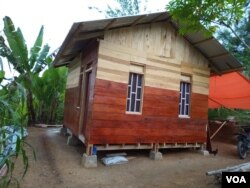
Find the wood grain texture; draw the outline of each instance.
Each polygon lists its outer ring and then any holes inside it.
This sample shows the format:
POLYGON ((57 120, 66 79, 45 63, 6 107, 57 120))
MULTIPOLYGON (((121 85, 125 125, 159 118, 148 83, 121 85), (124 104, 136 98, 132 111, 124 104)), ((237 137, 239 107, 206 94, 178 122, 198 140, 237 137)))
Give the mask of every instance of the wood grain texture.
POLYGON ((68 74, 66 86, 67 89, 77 87, 79 82, 80 68, 80 58, 78 57, 76 58, 75 58, 68 69, 68 74))
POLYGON ((117 29, 110 31, 105 32, 104 39, 106 41, 135 50, 141 51, 161 57, 172 58, 179 60, 179 62, 186 62, 190 64, 194 64, 207 66, 208 62, 202 54, 201 54, 184 39, 183 36, 178 35, 177 31, 168 23, 164 22, 157 22, 159 23, 146 24, 128 28, 123 28, 117 29))
POLYGON ((105 32, 104 40, 100 41, 100 45, 98 59, 98 63, 97 78, 100 79, 113 81, 121 83, 127 83, 129 71, 131 71, 131 65, 134 63, 142 64, 145 68, 144 74, 145 78, 145 86, 179 91, 180 74, 187 74, 193 77, 193 92, 208 95, 210 69, 208 67, 208 60, 182 37, 178 35, 174 28, 168 23, 163 22, 161 23, 146 24, 129 28, 121 28, 105 32))
POLYGON ((124 144, 147 143, 173 143, 177 142, 182 143, 204 143, 206 140, 206 132, 205 128, 207 121, 207 114, 203 108, 207 108, 207 104, 201 104, 206 102, 207 96, 199 94, 192 94, 192 105, 197 106, 200 106, 192 109, 191 119, 182 119, 178 117, 179 92, 171 90, 156 88, 145 86, 144 90, 142 111, 141 115, 129 114, 126 113, 126 106, 127 84, 112 82, 110 81, 97 79, 96 82, 95 87, 91 120, 89 131, 89 143, 94 144, 124 144))
POLYGON ((64 112, 64 116, 63 123, 66 127, 70 128, 72 132, 76 135, 78 135, 78 131, 79 127, 78 128, 79 113, 79 109, 76 108, 78 100, 78 94, 79 88, 77 87, 73 88, 66 89, 65 95, 64 112))
POLYGON ((89 44, 86 49, 82 49, 81 55, 78 58, 77 57, 69 68, 69 73, 67 83, 67 87, 65 97, 64 119, 63 123, 66 127, 70 128, 74 135, 84 134, 87 142, 88 136, 88 130, 87 128, 89 123, 90 123, 92 112, 94 89, 96 75, 97 61, 97 56, 99 43, 95 40, 89 42, 89 44), (86 95, 85 88, 87 80, 86 78, 88 73, 87 72, 90 67, 92 70, 88 80, 89 87, 87 101, 85 102, 86 95), (80 71, 81 73, 82 76, 80 76, 80 71))

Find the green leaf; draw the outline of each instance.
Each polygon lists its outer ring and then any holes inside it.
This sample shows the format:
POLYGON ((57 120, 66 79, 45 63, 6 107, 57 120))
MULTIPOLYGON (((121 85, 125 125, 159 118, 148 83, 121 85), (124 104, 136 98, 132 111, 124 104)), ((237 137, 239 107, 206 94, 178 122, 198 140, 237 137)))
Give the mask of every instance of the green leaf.
POLYGON ((28 55, 27 47, 22 33, 19 27, 17 30, 16 30, 14 25, 12 21, 9 17, 5 16, 3 20, 4 20, 4 32, 7 38, 8 43, 13 55, 15 59, 15 63, 13 64, 14 68, 19 70, 21 74, 25 72, 25 70, 29 70, 28 55))
POLYGON ((29 146, 32 150, 33 156, 36 161, 37 159, 35 149, 32 145, 27 142, 23 141, 24 143, 25 144, 29 146))
POLYGON ((21 146, 21 141, 19 137, 17 137, 16 146, 16 153, 19 153, 21 146))
POLYGON ((22 156, 24 167, 24 171, 22 177, 23 179, 26 174, 29 166, 28 159, 27 154, 26 156, 26 152, 23 148, 22 151, 22 156))
POLYGON ((1 70, 0 71, 0 84, 3 80, 5 75, 5 71, 1 70))
MULTIPOLYGON (((0 70, 3 70, 3 62, 1 56, 0 59, 0 70)), ((0 48, 1 50, 1 46, 0 48)), ((1 55, 1 54, 0 53, 0 55, 1 55)))
POLYGON ((30 66, 32 69, 39 55, 40 50, 41 50, 43 39, 44 27, 42 26, 40 30, 36 40, 33 46, 30 51, 30 66))
POLYGON ((46 65, 46 61, 45 61, 47 56, 49 52, 50 47, 46 44, 43 48, 39 55, 39 56, 35 64, 33 69, 32 70, 33 73, 38 73, 42 71, 47 64, 46 65))

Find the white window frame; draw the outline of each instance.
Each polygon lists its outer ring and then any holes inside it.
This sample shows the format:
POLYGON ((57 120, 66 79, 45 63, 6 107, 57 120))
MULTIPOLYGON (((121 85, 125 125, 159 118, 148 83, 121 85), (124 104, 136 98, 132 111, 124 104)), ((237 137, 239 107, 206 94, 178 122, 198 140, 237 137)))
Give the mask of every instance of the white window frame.
POLYGON ((143 83, 143 74, 142 74, 131 72, 130 71, 129 76, 130 83, 128 83, 128 89, 127 98, 126 103, 127 101, 126 109, 126 113, 141 114, 142 105, 142 101, 143 83), (135 91, 132 91, 132 88, 134 79, 136 79, 135 91), (132 110, 132 95, 135 95, 134 107, 132 110), (139 80, 139 76, 141 76, 141 86, 139 86, 139 80), (141 91, 139 98, 138 96, 138 89, 142 90, 141 91), (139 101, 139 109, 137 112, 137 103, 139 101), (130 94, 129 92, 130 90, 130 94))
POLYGON ((179 117, 182 118, 190 118, 191 104, 191 77, 189 76, 183 76, 182 74, 182 78, 180 83, 180 87, 179 104, 179 117), (182 113, 182 110, 184 104, 184 113, 182 113), (189 87, 189 91, 187 91, 187 87, 189 87), (189 109, 187 110, 186 111, 186 106, 189 109), (182 93, 185 92, 184 94, 182 93), (183 89, 184 87, 184 91, 183 89))

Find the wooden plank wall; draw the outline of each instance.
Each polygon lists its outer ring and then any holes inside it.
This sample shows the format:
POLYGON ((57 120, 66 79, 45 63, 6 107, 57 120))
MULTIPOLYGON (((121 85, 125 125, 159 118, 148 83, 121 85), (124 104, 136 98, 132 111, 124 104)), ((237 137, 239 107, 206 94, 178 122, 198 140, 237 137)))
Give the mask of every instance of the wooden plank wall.
POLYGON ((91 78, 91 84, 89 92, 90 97, 88 103, 90 104, 87 110, 87 116, 91 115, 92 107, 93 93, 96 74, 96 65, 98 49, 98 42, 95 40, 89 42, 89 44, 86 49, 83 49, 79 56, 74 59, 70 64, 68 74, 66 86, 65 102, 64 115, 64 125, 69 128, 70 128, 72 132, 77 135, 84 133, 87 128, 83 127, 84 120, 82 117, 80 120, 80 116, 83 117, 85 104, 82 102, 84 99, 84 91, 81 92, 81 96, 79 96, 80 90, 84 84, 85 80, 85 76, 83 76, 82 85, 80 87, 80 72, 82 67, 83 74, 85 74, 85 69, 90 68, 86 66, 91 63, 93 68, 91 78))
POLYGON ((63 123, 66 127, 70 128, 73 133, 76 134, 78 133, 78 126, 79 112, 77 108, 76 108, 78 101, 78 97, 79 89, 78 84, 79 86, 80 65, 80 55, 73 60, 68 69, 68 74, 66 86, 65 100, 64 109, 64 118, 63 123))
POLYGON ((203 143, 206 139, 207 106, 208 84, 210 71, 208 67, 208 61, 198 52, 167 23, 156 23, 112 30, 105 33, 104 40, 100 41, 97 72, 97 78, 95 86, 92 117, 89 127, 90 135, 90 143, 95 144, 118 144, 141 143, 172 143, 179 142, 183 143, 187 142, 191 143, 198 142, 203 143), (127 86, 130 67, 134 63, 139 64, 145 67, 144 80, 144 89, 142 113, 141 115, 126 114, 126 108, 127 86), (191 118, 186 119, 178 118, 179 92, 181 74, 186 74, 192 76, 192 95, 191 118))
POLYGON ((66 89, 77 87, 78 87, 79 82, 80 68, 80 54, 79 56, 75 58, 69 66, 68 71, 67 81, 66 85, 66 89))
POLYGON ((130 63, 139 63, 146 66, 145 79, 145 85, 158 88, 169 89, 178 91, 179 89, 180 77, 181 73, 191 75, 193 84, 193 92, 208 95, 208 86, 210 71, 208 67, 208 61, 182 37, 177 34, 170 24, 166 23, 153 23, 155 24, 150 24, 132 27, 128 28, 124 28, 108 31, 105 34, 105 39, 100 43, 97 78, 101 79, 110 80, 122 83, 127 83, 129 67, 130 63))
POLYGON ((125 114, 126 108, 127 84, 98 79, 97 78, 95 86, 95 93, 93 106, 92 119, 89 125, 90 137, 89 143, 96 144, 123 144, 146 143, 197 143, 204 143, 206 139, 206 133, 205 126, 207 122, 207 113, 205 109, 207 109, 207 95, 193 94, 192 99, 192 106, 191 118, 189 119, 178 118, 178 114, 179 92, 171 90, 145 86, 144 89, 143 105, 142 114, 138 115, 130 114, 125 114))

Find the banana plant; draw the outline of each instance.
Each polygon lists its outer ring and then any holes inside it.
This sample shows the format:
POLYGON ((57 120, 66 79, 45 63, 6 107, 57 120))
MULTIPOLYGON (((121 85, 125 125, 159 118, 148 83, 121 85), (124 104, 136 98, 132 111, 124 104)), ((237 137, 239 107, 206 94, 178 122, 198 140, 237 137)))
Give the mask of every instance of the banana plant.
POLYGON ((32 79, 37 75, 45 68, 47 64, 47 60, 50 47, 47 44, 43 46, 43 39, 44 27, 42 26, 37 37, 33 46, 29 51, 28 49, 20 27, 16 29, 10 17, 7 16, 3 18, 4 24, 4 32, 7 42, 5 40, 3 36, 0 36, 0 56, 7 58, 8 63, 12 65, 15 70, 20 74, 19 77, 20 84, 22 84, 26 91, 26 99, 28 115, 28 124, 34 124, 36 121, 36 116, 34 108, 33 100, 32 79))
POLYGON ((49 124, 53 124, 57 122, 57 119, 62 119, 62 114, 59 112, 64 102, 64 96, 65 86, 67 75, 67 69, 63 67, 59 68, 56 68, 49 66, 47 70, 43 72, 43 76, 36 76, 33 80, 34 94, 36 98, 35 102, 37 111, 37 120, 41 122, 49 124))

